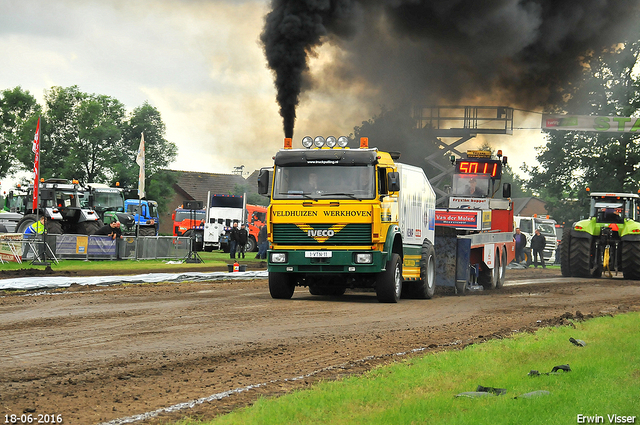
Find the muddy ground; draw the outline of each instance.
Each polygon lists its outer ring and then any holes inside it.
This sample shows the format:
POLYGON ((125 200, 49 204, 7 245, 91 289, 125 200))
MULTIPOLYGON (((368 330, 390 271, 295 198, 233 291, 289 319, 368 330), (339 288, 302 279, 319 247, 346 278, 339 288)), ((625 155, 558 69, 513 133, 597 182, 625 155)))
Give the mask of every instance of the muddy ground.
MULTIPOLYGON (((90 287, 75 286, 64 290, 0 294, 0 329, 3 347, 0 353, 0 412, 2 421, 6 414, 61 414, 65 424, 98 424, 128 417, 215 395, 212 399, 174 412, 157 412, 135 423, 153 424, 169 423, 185 416, 209 418, 252 403, 260 396, 274 396, 312 385, 319 380, 336 379, 415 355, 458 348, 495 338, 588 317, 640 310, 640 283, 619 278, 585 280, 561 277, 559 269, 508 270, 505 289, 457 296, 440 289, 433 300, 402 300, 397 304, 379 304, 373 292, 350 292, 339 298, 311 296, 305 288, 297 288, 292 300, 274 300, 269 297, 267 280, 90 287)), ((535 365, 521 365, 525 373, 535 365)))

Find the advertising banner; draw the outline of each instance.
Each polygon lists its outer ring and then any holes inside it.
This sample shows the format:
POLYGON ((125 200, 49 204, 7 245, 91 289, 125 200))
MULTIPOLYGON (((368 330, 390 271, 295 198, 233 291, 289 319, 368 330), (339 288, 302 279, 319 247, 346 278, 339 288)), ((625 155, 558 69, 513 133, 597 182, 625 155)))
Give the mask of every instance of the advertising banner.
POLYGON ((436 209, 435 220, 436 226, 441 226, 473 230, 482 230, 482 219, 483 221, 482 211, 451 211, 436 209))
POLYGON ((549 115, 543 114, 541 126, 543 130, 587 131, 604 132, 617 132, 615 133, 626 132, 635 133, 640 131, 640 118, 634 117, 613 117, 593 116, 571 115, 549 115))

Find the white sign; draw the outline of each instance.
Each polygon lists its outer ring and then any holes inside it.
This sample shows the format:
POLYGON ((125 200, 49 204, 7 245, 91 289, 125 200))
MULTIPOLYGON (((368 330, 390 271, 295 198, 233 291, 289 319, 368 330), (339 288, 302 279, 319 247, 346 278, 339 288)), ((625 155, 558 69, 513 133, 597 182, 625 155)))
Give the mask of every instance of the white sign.
POLYGON ((305 257, 308 258, 328 258, 332 257, 332 251, 305 251, 305 257))
POLYGON ((542 115, 541 129, 547 130, 584 131, 607 132, 617 132, 615 133, 626 132, 635 133, 640 132, 640 118, 636 117, 613 117, 593 116, 571 115, 542 115))

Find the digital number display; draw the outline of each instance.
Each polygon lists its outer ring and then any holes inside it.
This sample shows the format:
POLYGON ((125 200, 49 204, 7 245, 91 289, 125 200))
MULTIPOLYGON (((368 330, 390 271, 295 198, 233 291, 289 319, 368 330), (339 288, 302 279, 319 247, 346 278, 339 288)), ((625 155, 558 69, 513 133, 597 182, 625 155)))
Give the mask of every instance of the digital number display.
POLYGON ((476 159, 470 160, 457 160, 456 165, 456 172, 462 174, 489 174, 492 178, 501 179, 501 170, 502 164, 500 160, 492 159, 476 159))

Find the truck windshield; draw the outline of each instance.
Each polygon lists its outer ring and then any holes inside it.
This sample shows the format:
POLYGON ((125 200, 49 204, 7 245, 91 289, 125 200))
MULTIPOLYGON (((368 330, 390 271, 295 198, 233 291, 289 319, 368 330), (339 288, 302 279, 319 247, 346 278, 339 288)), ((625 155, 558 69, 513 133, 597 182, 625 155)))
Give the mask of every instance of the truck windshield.
POLYGON ((192 212, 195 213, 195 216, 191 216, 191 211, 187 210, 183 210, 181 211, 176 211, 175 221, 179 222, 184 220, 188 220, 192 218, 193 217, 195 217, 195 220, 204 220, 206 216, 206 215, 205 211, 201 210, 197 210, 192 212))
POLYGON ((322 165, 324 166, 282 166, 276 167, 274 182, 274 199, 373 199, 375 195, 374 167, 370 165, 351 166, 322 165))
POLYGON ((555 227, 555 223, 541 222, 537 220, 536 221, 536 229, 540 230, 541 234, 555 236, 556 234, 555 227))
POLYGON ((453 183, 452 194, 455 195, 462 196, 485 197, 489 195, 490 179, 486 174, 453 174, 453 183))
POLYGON ((118 192, 104 192, 96 191, 94 197, 94 203, 93 208, 97 211, 109 211, 124 212, 124 200, 122 194, 118 192))

